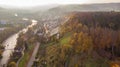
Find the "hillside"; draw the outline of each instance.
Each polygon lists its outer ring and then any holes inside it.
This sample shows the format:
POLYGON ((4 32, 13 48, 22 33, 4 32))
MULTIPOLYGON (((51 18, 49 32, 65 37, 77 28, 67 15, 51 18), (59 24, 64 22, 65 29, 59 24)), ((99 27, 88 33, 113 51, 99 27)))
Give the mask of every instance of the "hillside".
POLYGON ((119 60, 120 54, 119 50, 120 48, 120 36, 119 21, 116 20, 119 20, 120 13, 112 12, 75 12, 66 16, 65 18, 69 20, 66 21, 65 19, 65 21, 60 27, 59 33, 61 37, 57 38, 57 35, 51 36, 53 37, 48 38, 49 41, 47 42, 43 41, 44 39, 43 37, 42 42, 42 43, 39 49, 37 56, 40 60, 38 62, 38 66, 42 66, 51 67, 53 66, 58 67, 109 67, 120 66, 120 58, 119 60), (114 25, 118 25, 118 27, 114 29, 114 25), (111 17, 113 18, 113 17, 117 19, 111 20, 111 17), (97 16, 96 15, 100 17, 94 17, 92 16, 97 16), (87 19, 88 19, 88 21, 84 21, 87 19), (109 22, 109 23, 107 22, 108 20, 109 22), (43 63, 46 62, 46 64, 43 63), (96 20, 98 21, 93 21, 96 20), (107 15, 107 19, 106 17, 107 15), (102 17, 102 21, 101 19, 102 17), (95 23, 92 23, 93 22, 95 23), (101 25, 102 24, 104 25, 101 25))

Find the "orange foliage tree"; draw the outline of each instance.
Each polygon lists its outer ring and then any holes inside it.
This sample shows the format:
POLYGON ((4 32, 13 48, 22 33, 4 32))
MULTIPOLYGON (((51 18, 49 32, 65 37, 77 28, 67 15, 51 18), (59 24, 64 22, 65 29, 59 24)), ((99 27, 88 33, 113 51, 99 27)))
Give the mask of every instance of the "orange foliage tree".
POLYGON ((91 50, 92 49, 92 45, 93 45, 91 37, 86 33, 81 32, 79 33, 74 33, 70 41, 70 45, 72 45, 73 50, 77 53, 87 52, 91 50))

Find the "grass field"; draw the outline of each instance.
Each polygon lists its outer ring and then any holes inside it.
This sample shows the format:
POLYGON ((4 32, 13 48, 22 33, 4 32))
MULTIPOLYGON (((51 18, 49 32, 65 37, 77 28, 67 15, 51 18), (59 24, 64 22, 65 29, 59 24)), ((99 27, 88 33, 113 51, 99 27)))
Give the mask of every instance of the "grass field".
POLYGON ((29 59, 30 58, 34 48, 34 45, 30 45, 29 48, 29 50, 25 51, 24 55, 21 60, 19 64, 18 63, 18 67, 26 67, 27 63, 28 63, 29 59))
POLYGON ((67 44, 70 40, 71 36, 71 32, 70 32, 66 34, 60 39, 60 44, 67 44))

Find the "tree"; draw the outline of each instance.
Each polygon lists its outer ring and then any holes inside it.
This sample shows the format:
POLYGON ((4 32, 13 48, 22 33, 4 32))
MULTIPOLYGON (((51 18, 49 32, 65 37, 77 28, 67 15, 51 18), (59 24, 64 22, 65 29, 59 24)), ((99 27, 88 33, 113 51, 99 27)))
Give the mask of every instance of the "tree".
POLYGON ((10 62, 8 67, 17 67, 15 62, 10 62))
POLYGON ((3 51, 1 49, 0 51, 0 58, 1 60, 2 56, 3 51))
POLYGON ((74 49, 76 53, 78 53, 89 52, 92 48, 93 45, 92 40, 90 36, 88 36, 88 34, 81 32, 79 33, 74 33, 74 34, 70 41, 70 45, 72 45, 73 49, 73 51, 74 49))

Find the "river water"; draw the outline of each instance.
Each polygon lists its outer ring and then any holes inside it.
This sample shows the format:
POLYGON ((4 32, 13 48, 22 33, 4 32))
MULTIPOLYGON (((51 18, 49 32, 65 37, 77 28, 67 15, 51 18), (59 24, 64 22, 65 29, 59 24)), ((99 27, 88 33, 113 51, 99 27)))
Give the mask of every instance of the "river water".
POLYGON ((0 67, 1 67, 1 65, 6 64, 7 64, 8 60, 9 60, 10 56, 14 50, 14 49, 16 45, 18 36, 20 32, 25 32, 23 33, 27 32, 28 28, 31 27, 32 27, 37 24, 37 21, 35 20, 31 20, 32 22, 33 23, 22 30, 15 34, 11 36, 2 43, 3 46, 5 46, 5 49, 2 55, 3 56, 1 60, 0 59, 0 67))

